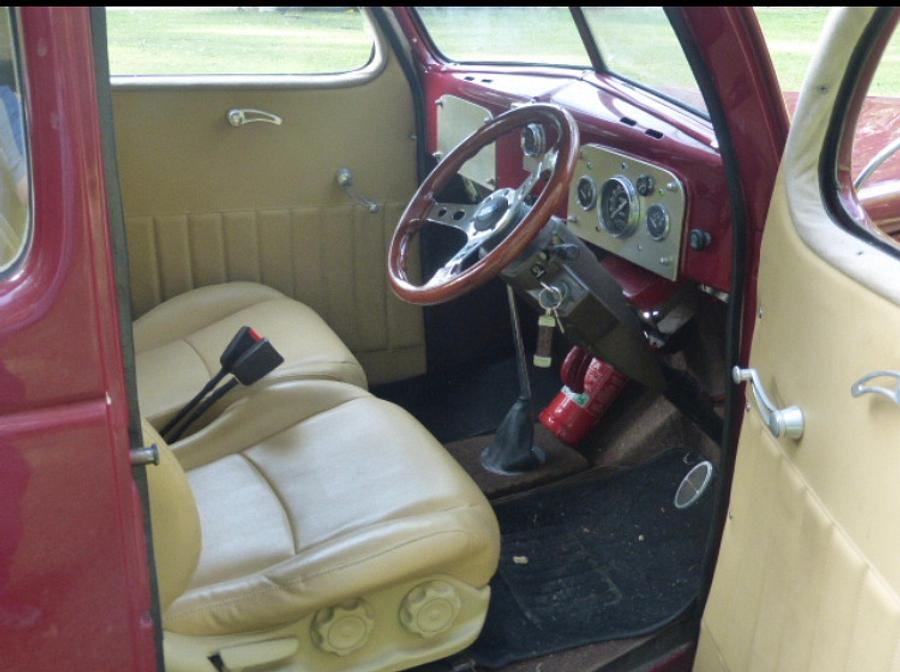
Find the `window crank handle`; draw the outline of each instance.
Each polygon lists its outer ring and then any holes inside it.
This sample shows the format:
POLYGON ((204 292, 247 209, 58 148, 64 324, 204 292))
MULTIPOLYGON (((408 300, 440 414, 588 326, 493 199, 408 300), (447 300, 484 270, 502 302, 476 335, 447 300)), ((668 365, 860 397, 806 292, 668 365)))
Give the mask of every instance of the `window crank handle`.
POLYGON ((772 435, 776 438, 786 438, 798 440, 804 435, 805 420, 802 410, 796 406, 779 409, 770 399, 761 382, 756 369, 750 368, 745 369, 735 366, 732 370, 732 378, 735 384, 743 382, 750 382, 759 412, 772 435))

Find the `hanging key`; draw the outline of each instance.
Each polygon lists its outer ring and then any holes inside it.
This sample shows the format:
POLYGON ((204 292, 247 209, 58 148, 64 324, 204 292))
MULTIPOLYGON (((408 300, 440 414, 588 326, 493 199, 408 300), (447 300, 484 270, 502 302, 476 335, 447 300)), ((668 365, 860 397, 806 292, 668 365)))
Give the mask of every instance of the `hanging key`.
POLYGON ((538 318, 538 329, 537 342, 533 362, 535 367, 542 368, 550 368, 552 363, 553 332, 558 325, 563 330, 558 313, 558 308, 562 303, 563 297, 562 293, 558 288, 542 283, 543 288, 538 297, 539 304, 545 312, 538 318))
POLYGON ((552 349, 553 335, 557 322, 551 310, 547 309, 545 313, 538 318, 538 328, 537 343, 533 360, 534 366, 540 368, 550 368, 552 364, 552 349))

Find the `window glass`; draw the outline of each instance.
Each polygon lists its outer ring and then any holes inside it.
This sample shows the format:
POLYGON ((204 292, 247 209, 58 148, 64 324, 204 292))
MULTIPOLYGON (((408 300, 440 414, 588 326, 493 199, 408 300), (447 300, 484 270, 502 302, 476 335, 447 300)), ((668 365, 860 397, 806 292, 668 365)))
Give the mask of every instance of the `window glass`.
POLYGON ((662 7, 633 7, 586 7, 582 8, 607 69, 612 73, 657 91, 694 109, 707 112, 693 73, 680 44, 662 7))
POLYGON ((870 220, 887 236, 900 244, 900 35, 895 30, 878 66, 862 107, 853 138, 851 171, 861 205, 865 208, 870 220))
POLYGON ((4 7, 0 21, 0 174, 0 249, 0 273, 8 270, 23 257, 31 238, 31 220, 29 210, 29 186, 30 182, 27 137, 25 127, 25 115, 16 57, 16 43, 14 38, 11 9, 4 7))
POLYGON ((237 75, 260 74, 331 74, 356 70, 366 65, 372 58, 374 42, 365 16, 357 7, 161 7, 107 7, 109 59, 111 75, 237 75))
POLYGON ((823 7, 755 7, 755 11, 767 44, 768 49, 785 101, 789 117, 793 117, 800 88, 813 56, 829 10, 823 7))
POLYGON ((569 9, 565 7, 417 7, 416 10, 435 46, 447 60, 457 62, 490 62, 555 65, 591 68, 590 60, 569 9))

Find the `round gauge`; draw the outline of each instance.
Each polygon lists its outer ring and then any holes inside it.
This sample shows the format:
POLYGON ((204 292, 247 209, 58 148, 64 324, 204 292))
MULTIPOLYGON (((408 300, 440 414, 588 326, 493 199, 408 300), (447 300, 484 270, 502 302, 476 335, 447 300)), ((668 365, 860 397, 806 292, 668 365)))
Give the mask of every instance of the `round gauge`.
POLYGON ((669 232, 670 224, 669 214, 664 206, 659 204, 653 204, 647 211, 647 229, 651 237, 655 240, 660 241, 666 238, 669 232))
POLYGON ((639 221, 640 211, 639 203, 633 183, 627 178, 623 176, 617 176, 609 179, 602 185, 600 196, 600 220, 604 229, 615 237, 627 237, 633 233, 639 221))
POLYGON ((522 132, 521 145, 524 155, 528 157, 536 157, 544 154, 547 148, 546 134, 542 125, 535 123, 526 125, 522 132))
POLYGON ((584 175, 580 178, 577 184, 576 193, 577 199, 579 204, 583 210, 588 211, 595 207, 597 200, 597 190, 595 181, 592 177, 584 175))
POLYGON ((650 195, 654 192, 656 185, 654 178, 650 175, 645 174, 638 177, 636 184, 637 191, 639 195, 646 197, 650 195))

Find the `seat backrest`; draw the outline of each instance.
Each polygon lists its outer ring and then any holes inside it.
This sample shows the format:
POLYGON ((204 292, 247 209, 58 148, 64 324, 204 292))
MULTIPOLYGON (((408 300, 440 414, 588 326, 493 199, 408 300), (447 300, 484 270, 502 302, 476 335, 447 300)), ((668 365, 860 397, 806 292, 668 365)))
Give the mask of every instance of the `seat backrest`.
POLYGON ((159 464, 147 469, 155 562, 161 610, 165 611, 172 602, 186 590, 196 569, 201 549, 201 530, 199 516, 193 494, 185 472, 169 446, 146 420, 141 419, 145 445, 155 444, 159 450, 159 464))

